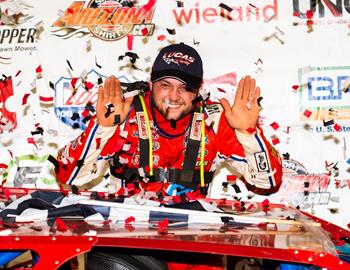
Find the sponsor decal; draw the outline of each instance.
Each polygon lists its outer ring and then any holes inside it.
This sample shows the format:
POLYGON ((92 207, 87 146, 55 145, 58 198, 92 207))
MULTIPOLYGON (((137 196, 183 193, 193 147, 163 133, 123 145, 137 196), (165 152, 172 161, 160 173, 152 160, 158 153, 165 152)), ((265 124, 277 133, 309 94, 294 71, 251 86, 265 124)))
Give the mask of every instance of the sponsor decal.
POLYGON ((219 6, 213 2, 213 6, 202 6, 199 0, 194 6, 184 5, 185 7, 173 9, 172 12, 176 21, 179 25, 209 23, 233 23, 242 22, 247 23, 252 22, 278 20, 278 0, 263 1, 265 0, 251 4, 247 1, 235 1, 235 5, 230 5, 229 9, 224 8, 219 6))
POLYGON ((303 205, 328 204, 330 196, 330 193, 327 191, 331 175, 322 173, 318 174, 310 174, 307 170, 302 164, 295 160, 283 160, 282 164, 283 170, 283 179, 281 187, 277 194, 279 198, 280 197, 286 200, 292 200, 290 201, 294 206, 303 205), (305 183, 309 183, 307 185, 308 187, 305 186, 305 183))
POLYGON ((28 7, 24 7, 23 3, 18 3, 20 4, 16 4, 18 9, 22 11, 17 14, 8 15, 8 9, 0 10, 0 16, 2 19, 2 24, 0 21, 0 53, 17 52, 36 51, 37 47, 34 45, 37 41, 37 31, 35 27, 27 27, 30 21, 34 17, 27 14, 21 13, 29 10, 28 7), (15 17, 20 14, 22 16, 15 17))
MULTIPOLYGON (((140 156, 139 152, 135 153, 134 153, 132 157, 132 164, 138 166, 140 161, 140 156)), ((160 157, 157 155, 153 155, 153 165, 157 166, 159 163, 160 157)))
POLYGON ((200 113, 195 112, 193 118, 193 120, 191 124, 190 139, 195 140, 200 140, 201 132, 201 120, 202 114, 200 113))
POLYGON ((293 13, 294 17, 300 19, 292 25, 303 25, 307 24, 308 19, 308 14, 312 13, 312 20, 313 24, 321 25, 326 24, 349 24, 350 20, 350 1, 332 0, 311 0, 307 1, 303 0, 293 0, 293 13))
POLYGON ((136 116, 138 125, 139 138, 144 139, 148 139, 148 132, 146 122, 145 116, 143 112, 136 112, 136 116))
POLYGON ((256 152, 258 153, 254 153, 254 156, 256 161, 257 167, 259 172, 265 172, 269 170, 268 161, 267 157, 266 152, 256 152))
POLYGON ((341 66, 337 67, 309 67, 308 69, 302 68, 299 69, 299 82, 300 88, 299 92, 300 108, 300 116, 301 120, 306 121, 314 120, 315 121, 331 119, 338 120, 346 120, 350 119, 350 96, 344 93, 349 90, 348 82, 350 74, 350 66, 341 66), (310 111, 311 115, 304 116, 306 110, 310 111))
POLYGON ((152 36, 156 25, 152 24, 155 7, 147 8, 143 6, 134 6, 132 7, 124 6, 124 0, 92 0, 88 2, 82 1, 74 1, 58 19, 51 26, 59 28, 53 31, 53 34, 66 39, 75 36, 81 37, 92 34, 99 39, 107 41, 116 41, 130 34, 134 36, 152 36), (83 31, 84 27, 88 29, 88 31, 83 31), (64 34, 58 34, 62 31, 64 34))
POLYGON ((132 164, 135 165, 139 165, 140 160, 140 156, 138 152, 138 154, 134 153, 132 157, 132 164))
POLYGON ((152 151, 156 151, 160 149, 160 143, 156 141, 152 141, 152 151))
MULTIPOLYGON (((77 85, 73 90, 72 83, 72 78, 64 77, 60 77, 54 85, 55 89, 55 113, 58 118, 64 123, 73 127, 74 128, 78 128, 84 130, 87 128, 88 121, 84 120, 85 118, 83 113, 87 104, 91 104, 91 106, 96 106, 98 95, 98 79, 107 77, 93 70, 87 73, 87 81, 88 81, 94 84, 94 87, 88 90, 85 88, 84 84, 77 85)), ((118 78, 122 81, 127 82, 129 81, 123 76, 118 78)))

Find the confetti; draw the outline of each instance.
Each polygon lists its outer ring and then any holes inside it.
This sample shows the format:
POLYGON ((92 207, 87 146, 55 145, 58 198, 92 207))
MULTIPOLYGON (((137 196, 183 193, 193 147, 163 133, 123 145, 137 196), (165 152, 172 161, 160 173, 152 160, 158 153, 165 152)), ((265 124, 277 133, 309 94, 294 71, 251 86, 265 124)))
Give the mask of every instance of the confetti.
POLYGON ((115 115, 114 116, 114 120, 113 125, 117 125, 120 124, 121 121, 120 116, 119 114, 115 115))
POLYGON ((53 90, 55 90, 55 86, 54 85, 50 80, 49 83, 49 87, 53 90))
POLYGON ((158 222, 158 232, 161 233, 165 233, 168 227, 169 223, 168 219, 164 219, 164 220, 158 222))
POLYGON ((274 122, 269 125, 275 130, 276 130, 280 127, 279 126, 276 122, 274 122))
POLYGON ((130 34, 128 34, 127 37, 127 48, 130 52, 133 48, 133 42, 134 36, 130 34))
POLYGON ((105 105, 106 111, 105 116, 107 119, 110 115, 110 114, 114 112, 114 105, 111 103, 109 103, 105 105))
POLYGON ((184 7, 184 2, 182 1, 177 1, 177 7, 180 8, 184 7))
POLYGON ((219 6, 220 7, 228 11, 228 13, 232 12, 233 8, 230 7, 223 3, 220 3, 219 6))
POLYGON ((198 41, 197 41, 193 38, 193 45, 197 46, 201 43, 198 41))
POLYGON ((126 56, 130 58, 130 62, 133 63, 135 63, 136 59, 139 59, 138 55, 136 53, 132 52, 126 52, 125 55, 126 56))
POLYGON ((290 159, 290 156, 288 152, 287 153, 283 153, 282 155, 283 159, 288 160, 290 159))
POLYGON ((303 114, 305 116, 308 118, 311 116, 312 112, 306 109, 303 114))
POLYGON ((175 27, 174 29, 172 29, 166 28, 167 32, 171 35, 175 35, 176 33, 175 27))
POLYGON ((237 178, 237 176, 235 175, 227 175, 226 178, 227 182, 234 183, 236 182, 237 178))
POLYGON ((84 164, 84 160, 82 159, 80 160, 78 160, 75 165, 75 166, 79 168, 83 166, 84 164))
POLYGON ((35 69, 36 73, 41 73, 42 72, 42 68, 40 64, 36 69, 36 71, 35 69))
POLYGON ((43 135, 43 134, 44 131, 42 127, 36 127, 38 128, 34 131, 31 131, 31 133, 33 136, 38 134, 43 135))
POLYGON ((98 64, 96 55, 95 58, 95 65, 99 68, 100 68, 101 70, 102 66, 98 64))
POLYGON ((63 220, 59 217, 58 216, 55 220, 55 223, 58 231, 64 232, 68 230, 68 227, 63 220))
POLYGON ((295 92, 297 92, 299 88, 299 85, 293 85, 292 88, 295 92))
POLYGON ((21 70, 20 70, 16 73, 15 77, 17 77, 21 72, 21 70))
POLYGON ((84 82, 85 88, 88 90, 92 89, 94 86, 95 85, 90 82, 84 82))
POLYGON ((135 217, 131 216, 125 219, 125 223, 126 225, 131 223, 134 222, 135 222, 135 217))
POLYGON ((306 15, 307 19, 312 19, 313 17, 313 11, 311 10, 307 10, 306 15))
POLYGON ((251 127, 249 127, 246 131, 251 134, 255 133, 256 131, 256 129, 251 127))
POLYGON ((338 208, 330 208, 327 210, 329 210, 331 214, 336 214, 340 211, 339 210, 338 208))
POLYGON ((334 125, 334 119, 327 121, 324 119, 323 120, 323 124, 326 128, 326 126, 334 125))
POLYGON ((269 201, 268 199, 264 199, 266 200, 262 201, 263 210, 267 216, 268 211, 270 210, 269 201))
POLYGON ((35 142, 33 137, 29 137, 28 139, 27 137, 27 141, 29 144, 33 144, 38 150, 38 148, 35 142))
POLYGON ((76 89, 76 84, 79 78, 72 78, 71 80, 71 84, 73 89, 76 89))
POLYGON ((164 35, 159 35, 157 38, 157 40, 162 41, 167 37, 164 35))
POLYGON ((66 59, 66 61, 71 71, 73 71, 73 69, 69 60, 66 59))
POLYGON ((143 36, 147 36, 148 34, 148 30, 145 26, 141 31, 141 32, 143 36))
POLYGON ((336 123, 335 123, 333 127, 338 133, 341 129, 341 126, 336 123))
POLYGON ((256 66, 257 65, 260 63, 263 64, 263 62, 260 58, 256 61, 258 62, 254 62, 256 66))
POLYGON ((71 120, 75 121, 79 119, 80 118, 79 113, 75 112, 74 112, 71 117, 71 120))
POLYGON ((149 0, 148 3, 146 3, 143 7, 143 8, 146 12, 148 11, 155 5, 156 1, 157 0, 149 0))
POLYGON ((275 137, 273 137, 272 140, 272 144, 275 145, 279 144, 280 142, 279 138, 275 137))
POLYGON ((30 94, 31 93, 28 93, 24 94, 24 95, 22 99, 22 105, 26 105, 27 103, 28 98, 30 94))
POLYGON ((92 40, 88 40, 86 43, 86 51, 89 52, 91 51, 92 47, 92 40))
POLYGON ((283 131, 288 134, 289 134, 290 130, 290 128, 292 127, 288 126, 287 125, 286 130, 283 131))

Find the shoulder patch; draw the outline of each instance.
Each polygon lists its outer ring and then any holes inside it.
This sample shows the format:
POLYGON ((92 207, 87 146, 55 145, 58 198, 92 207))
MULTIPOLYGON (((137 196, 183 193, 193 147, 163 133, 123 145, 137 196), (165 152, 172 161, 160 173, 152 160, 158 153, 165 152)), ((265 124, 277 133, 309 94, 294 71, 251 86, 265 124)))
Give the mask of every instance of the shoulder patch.
POLYGON ((221 104, 219 103, 215 103, 211 104, 207 104, 205 107, 205 112, 208 118, 211 118, 213 124, 212 125, 214 133, 217 133, 218 128, 221 115, 223 111, 223 108, 221 104))

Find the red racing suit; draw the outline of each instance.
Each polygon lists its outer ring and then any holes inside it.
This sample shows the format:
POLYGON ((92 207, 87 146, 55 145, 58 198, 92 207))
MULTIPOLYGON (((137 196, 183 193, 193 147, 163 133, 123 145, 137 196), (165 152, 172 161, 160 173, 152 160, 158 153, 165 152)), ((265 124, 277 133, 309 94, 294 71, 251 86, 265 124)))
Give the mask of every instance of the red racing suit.
MULTIPOLYGON (((55 171, 59 181, 64 184, 80 186, 88 185, 104 178, 106 179, 114 172, 108 173, 109 167, 119 172, 127 169, 140 167, 139 127, 136 115, 135 106, 133 105, 127 118, 122 124, 112 127, 103 127, 98 124, 96 118, 91 119, 86 130, 75 139, 58 151, 57 158, 59 169, 55 171), (111 160, 118 163, 117 169, 111 165, 111 160)), ((265 138, 259 127, 255 134, 243 134, 231 128, 225 118, 222 106, 218 103, 207 103, 204 110, 205 119, 211 118, 211 123, 205 126, 205 139, 204 168, 205 172, 214 172, 222 162, 228 162, 245 183, 248 189, 259 194, 268 194, 276 192, 281 185, 282 173, 281 159, 277 152, 265 138)), ((144 98, 151 129, 152 141, 153 167, 164 169, 182 169, 186 147, 192 115, 188 115, 176 122, 176 129, 150 104, 150 92, 144 98)), ((141 189, 156 191, 164 190, 170 187, 166 180, 162 182, 142 182, 141 189)), ((200 158, 198 154, 195 170, 199 170, 200 158)))

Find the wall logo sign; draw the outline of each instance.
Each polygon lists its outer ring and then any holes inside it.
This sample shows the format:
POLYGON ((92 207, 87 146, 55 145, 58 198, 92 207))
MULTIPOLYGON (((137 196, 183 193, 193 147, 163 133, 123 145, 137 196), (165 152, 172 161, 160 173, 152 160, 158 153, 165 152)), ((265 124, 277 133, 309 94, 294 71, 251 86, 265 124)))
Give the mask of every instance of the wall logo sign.
MULTIPOLYGON (((60 77, 54 85, 55 87, 55 112, 56 116, 60 119, 60 121, 74 128, 79 128, 85 130, 88 124, 88 121, 85 121, 84 111, 86 110, 86 105, 91 104, 94 108, 96 105, 98 94, 98 82, 97 84, 99 78, 105 78, 106 76, 102 75, 94 70, 91 70, 87 75, 87 79, 90 83, 94 84, 94 87, 88 90, 84 86, 83 84, 76 85, 75 89, 73 89, 72 84, 72 79, 67 77, 60 77)), ((119 80, 123 82, 129 82, 125 77, 119 77, 119 80)))
POLYGON ((330 196, 330 193, 327 191, 331 176, 327 174, 310 174, 307 170, 304 165, 299 162, 295 160, 290 159, 290 160, 282 160, 283 174, 283 180, 280 189, 277 194, 278 197, 288 200, 295 206, 299 205, 308 204, 328 204, 330 196))
POLYGON ((298 76, 299 78, 299 84, 300 116, 301 120, 308 121, 312 120, 316 121, 323 120, 328 121, 328 119, 341 120, 346 120, 350 119, 350 94, 348 93, 350 89, 350 66, 341 66, 339 67, 311 67, 305 71, 305 68, 300 68, 298 76), (312 113, 310 115, 305 115, 306 110, 312 113))
POLYGON ((134 7, 123 6, 124 0, 92 0, 86 4, 84 1, 75 1, 65 10, 64 14, 55 21, 52 26, 59 29, 53 31, 54 35, 61 37, 68 38, 75 36, 80 36, 80 37, 91 34, 102 40, 109 41, 119 40, 129 34, 136 36, 152 36, 156 25, 151 23, 154 14, 155 8, 154 6, 147 9, 143 6, 132 6, 134 7), (82 28, 86 28, 90 31, 83 31, 82 28), (58 34, 63 31, 63 35, 58 34))
POLYGON ((194 23, 198 24, 205 23, 231 23, 243 22, 247 23, 251 22, 264 21, 266 22, 278 19, 278 0, 273 0, 271 1, 256 1, 256 3, 252 4, 247 1, 234 1, 235 5, 218 5, 214 3, 210 6, 205 6, 199 1, 192 7, 187 4, 181 8, 177 8, 172 10, 174 18, 179 25, 190 24, 194 23))
POLYGON ((294 17, 298 17, 302 19, 301 23, 295 23, 294 25, 299 25, 305 24, 308 18, 308 14, 312 13, 312 19, 315 24, 348 24, 350 21, 350 2, 347 0, 311 0, 307 1, 303 0, 293 0, 293 13, 294 17))

